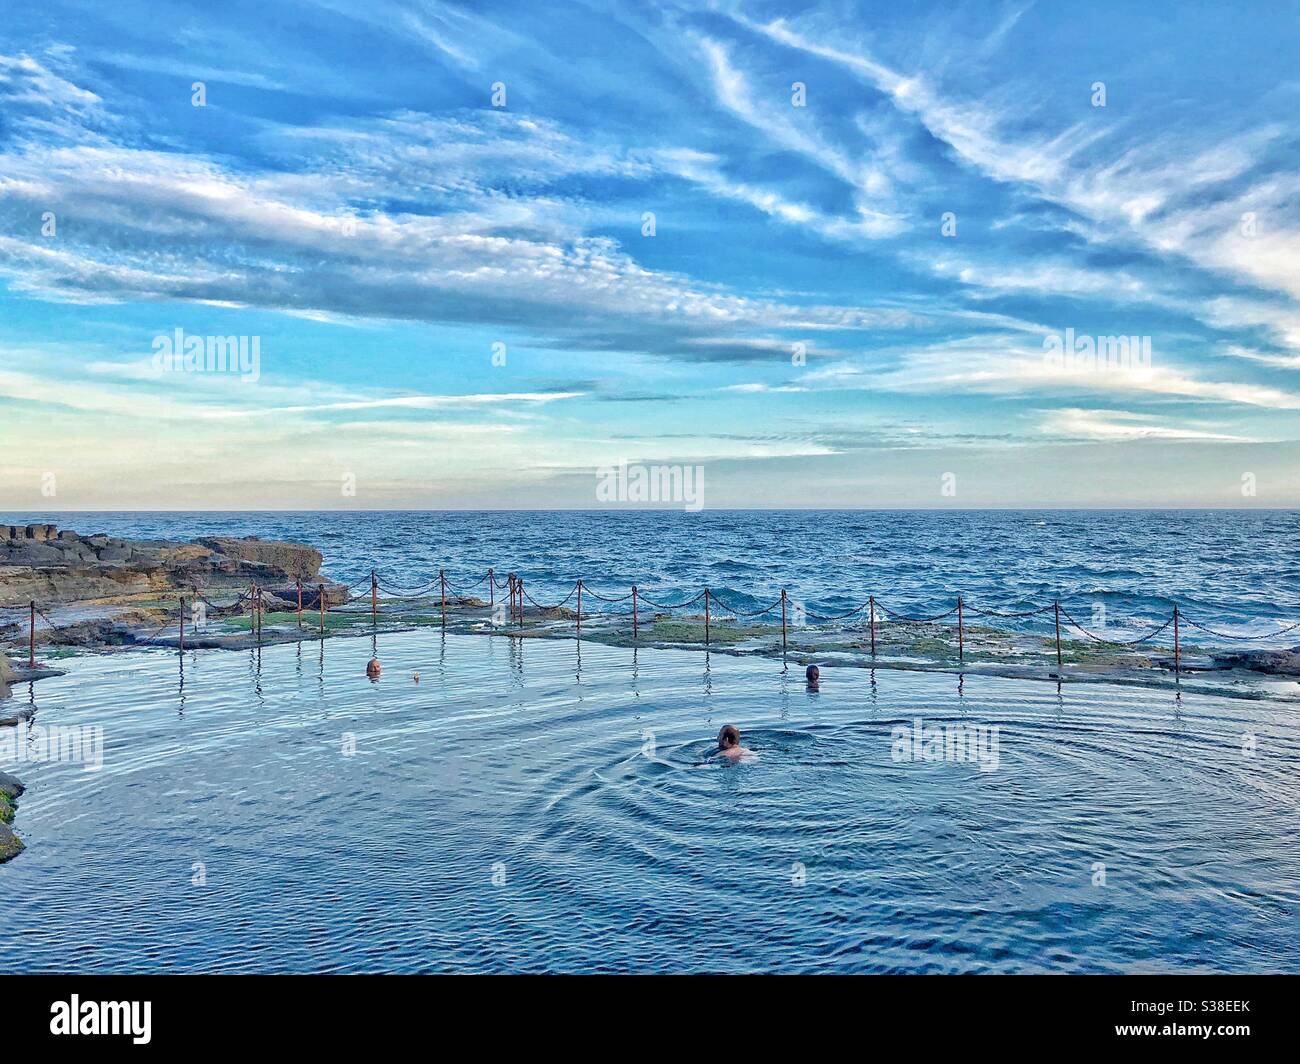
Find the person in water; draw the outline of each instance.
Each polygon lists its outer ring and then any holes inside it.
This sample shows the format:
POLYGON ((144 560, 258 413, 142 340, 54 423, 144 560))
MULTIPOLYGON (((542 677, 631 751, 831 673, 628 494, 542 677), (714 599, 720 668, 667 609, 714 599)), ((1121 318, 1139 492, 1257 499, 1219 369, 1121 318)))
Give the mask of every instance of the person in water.
POLYGON ((373 658, 367 663, 366 670, 366 674, 368 678, 374 680, 379 678, 381 671, 381 665, 377 658, 373 658))
POLYGON ((715 756, 721 756, 732 763, 753 757, 752 751, 740 745, 740 731, 734 726, 729 724, 723 726, 719 733, 718 740, 718 748, 715 752, 715 756))
POLYGON ((820 672, 819 667, 815 664, 809 664, 806 669, 806 682, 809 690, 815 691, 819 690, 820 678, 820 672))

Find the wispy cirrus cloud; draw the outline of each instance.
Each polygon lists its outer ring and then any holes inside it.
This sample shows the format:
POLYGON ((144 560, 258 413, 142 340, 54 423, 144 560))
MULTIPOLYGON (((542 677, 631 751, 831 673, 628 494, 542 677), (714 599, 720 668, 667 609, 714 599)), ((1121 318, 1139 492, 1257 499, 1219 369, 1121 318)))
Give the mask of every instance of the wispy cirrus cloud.
MULTIPOLYGON (((921 74, 905 74, 873 58, 866 47, 828 41, 826 31, 796 29, 797 20, 778 19, 762 22, 737 15, 740 24, 782 46, 820 58, 849 71, 892 99, 899 110, 912 115, 964 162, 997 181, 1011 184, 1080 215, 1088 224, 1081 230, 1090 240, 1139 246, 1155 254, 1177 257, 1202 268, 1224 272, 1244 281, 1300 298, 1300 209, 1294 172, 1259 172, 1260 158, 1285 143, 1286 131, 1282 124, 1266 122, 1244 131, 1234 122, 1223 135, 1196 146, 1189 156, 1186 138, 1170 133, 1152 135, 1148 130, 1125 140, 1122 127, 1101 126, 1080 119, 1053 131, 1018 136, 1008 130, 1023 115, 995 110, 971 98, 947 98, 921 74)), ((1005 287, 1005 272, 967 270, 963 279, 975 285, 987 278, 993 288, 1005 287)), ((1041 267, 1042 286, 1048 288, 1061 266, 1041 267)), ((1251 325, 1273 326, 1266 312, 1250 320, 1251 325)), ((1274 333, 1290 346, 1291 333, 1274 333)))
MULTIPOLYGON (((788 10, 740 1, 543 9, 507 0, 489 10, 381 0, 362 9, 336 0, 290 0, 227 25, 218 12, 191 8, 181 21, 151 20, 133 0, 93 10, 52 1, 11 12, 0 38, 0 440, 17 459, 0 472, 0 490, 20 491, 44 465, 69 465, 82 494, 111 482, 168 505, 206 482, 235 505, 298 483, 303 498, 326 503, 342 469, 354 469, 382 500, 583 504, 573 473, 632 440, 646 460, 714 460, 735 475, 729 500, 810 498, 853 505, 879 463, 854 460, 876 451, 919 484, 937 454, 980 453, 980 476, 1024 485, 1016 449, 1079 451, 1150 454, 1149 442, 1229 455, 1251 440, 1253 462, 1287 466, 1299 344, 1297 161, 1286 72, 1270 52, 1236 64, 1232 85, 1206 84, 1194 10, 1153 49, 1147 21, 1025 4, 908 6, 866 20, 830 3, 788 10), (187 333, 260 335, 264 362, 256 386, 204 374, 156 376, 147 360, 152 336, 183 326, 187 333), (1088 374, 1045 363, 1042 338, 1069 326, 1082 333, 1151 335, 1157 357, 1145 374, 1088 374), (161 430, 186 444, 164 459, 151 444, 161 430), (1088 89, 1106 79, 1112 105, 1092 109, 1088 89), (191 106, 192 81, 207 81, 208 107, 191 106), (220 465, 233 449, 248 457, 244 470, 220 465), (314 26, 309 37, 284 31, 294 18, 314 26), (510 100, 497 108, 489 95, 499 81, 510 100)), ((1243 55, 1241 20, 1215 29, 1224 56, 1243 55)), ((1095 488, 1056 477, 1042 484, 1084 497, 1095 488)))

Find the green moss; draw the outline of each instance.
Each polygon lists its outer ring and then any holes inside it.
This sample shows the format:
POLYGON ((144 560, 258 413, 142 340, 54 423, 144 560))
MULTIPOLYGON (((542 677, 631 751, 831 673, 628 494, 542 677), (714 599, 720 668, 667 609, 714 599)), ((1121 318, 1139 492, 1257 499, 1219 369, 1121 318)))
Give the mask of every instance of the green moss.
POLYGON ((7 861, 14 857, 25 848, 23 842, 15 835, 10 834, 6 837, 0 837, 0 863, 7 861))
POLYGON ((898 652, 918 657, 945 658, 955 655, 957 651, 955 640, 951 642, 941 638, 921 636, 912 639, 886 644, 892 649, 896 648, 898 652))
MULTIPOLYGON (((267 612, 262 615, 262 625, 270 625, 290 623, 296 624, 297 618, 297 611, 283 612, 267 612)), ((248 631, 251 627, 252 619, 249 614, 242 614, 220 619, 231 628, 248 631)), ((314 612, 304 611, 303 618, 304 627, 315 627, 318 615, 314 612)), ((332 615, 327 613, 327 619, 332 615)))
POLYGON ((0 864, 15 856, 24 849, 24 844, 6 825, 12 823, 16 806, 16 801, 5 794, 0 794, 0 864))
MULTIPOLYGON (((346 613, 335 611, 327 611, 324 618, 326 631, 338 631, 351 629, 362 624, 370 625, 371 619, 369 613, 346 613)), ((284 612, 267 612, 262 615, 263 628, 282 625, 297 625, 297 611, 284 612)), ((252 619, 248 614, 222 619, 222 623, 230 630, 245 632, 251 631, 252 619)), ((302 619, 304 630, 320 630, 320 614, 317 610, 310 611, 304 610, 302 619)))
MULTIPOLYGON (((654 639, 677 642, 705 642, 705 630, 703 622, 692 622, 676 620, 657 620, 651 626, 650 637, 654 639)), ((710 624, 709 637, 711 641, 721 643, 736 642, 764 634, 770 630, 764 626, 734 627, 721 624, 710 624)))

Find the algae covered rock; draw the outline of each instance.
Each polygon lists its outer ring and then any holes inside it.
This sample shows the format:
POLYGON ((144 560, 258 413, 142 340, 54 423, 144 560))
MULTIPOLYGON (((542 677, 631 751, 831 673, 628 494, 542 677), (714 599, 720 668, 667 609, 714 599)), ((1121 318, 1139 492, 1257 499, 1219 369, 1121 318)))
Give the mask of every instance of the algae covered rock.
POLYGON ((0 822, 0 863, 10 860, 23 850, 24 846, 22 842, 4 822, 0 822))
POLYGON ((15 799, 24 793, 25 787, 18 779, 7 773, 0 771, 0 794, 11 799, 15 799))
POLYGON ((0 864, 19 854, 24 847, 23 843, 13 832, 9 825, 13 820, 17 797, 23 793, 24 787, 15 777, 0 771, 0 864))

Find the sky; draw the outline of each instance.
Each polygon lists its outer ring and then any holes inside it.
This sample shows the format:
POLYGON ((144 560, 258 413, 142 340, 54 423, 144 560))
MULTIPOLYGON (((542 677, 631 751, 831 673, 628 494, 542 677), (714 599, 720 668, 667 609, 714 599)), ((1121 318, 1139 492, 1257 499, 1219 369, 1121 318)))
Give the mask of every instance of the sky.
POLYGON ((1176 3, 524 3, 456 4, 394 0, 0 3, 0 510, 400 508, 591 508, 637 502, 600 495, 598 471, 616 463, 692 470, 704 507, 1292 507, 1300 498, 1300 12, 1294 3, 1176 3), (161 356, 184 338, 245 338, 245 371, 161 356), (1134 337, 1127 358, 1107 337, 1134 337))

